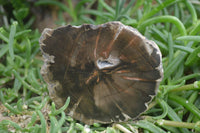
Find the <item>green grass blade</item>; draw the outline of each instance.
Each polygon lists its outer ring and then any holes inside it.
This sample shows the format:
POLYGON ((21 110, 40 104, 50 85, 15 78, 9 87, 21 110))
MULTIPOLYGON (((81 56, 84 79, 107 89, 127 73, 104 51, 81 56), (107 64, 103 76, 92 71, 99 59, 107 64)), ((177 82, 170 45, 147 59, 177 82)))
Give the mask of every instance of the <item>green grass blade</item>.
MULTIPOLYGON (((181 119, 180 118, 172 108, 168 105, 167 104, 168 108, 168 116, 171 120, 181 122, 181 119)), ((190 133, 190 131, 188 129, 184 128, 179 128, 179 130, 183 133, 190 133)))
POLYGON ((38 110, 36 111, 39 116, 41 124, 41 133, 46 133, 46 129, 47 125, 46 127, 46 121, 44 117, 44 116, 41 111, 38 110))
POLYGON ((59 121, 58 120, 58 125, 56 129, 57 130, 61 130, 61 128, 65 121, 65 113, 63 111, 61 114, 61 117, 59 121))
POLYGON ((168 58, 170 63, 173 59, 174 53, 174 47, 173 49, 174 45, 174 44, 171 33, 169 33, 168 38, 168 47, 169 51, 168 58))
POLYGON ((58 125, 57 118, 56 120, 55 116, 50 116, 50 123, 51 121, 50 126, 50 133, 54 133, 57 132, 56 128, 58 125))
POLYGON ((36 121, 37 119, 37 113, 35 112, 33 112, 31 119, 31 120, 28 124, 27 126, 30 127, 32 127, 36 121))
POLYGON ((104 0, 99 0, 99 3, 110 13, 114 15, 115 14, 115 10, 105 3, 104 0))
POLYGON ((9 42, 9 39, 4 35, 2 33, 4 30, 2 26, 0 29, 0 39, 1 39, 7 43, 9 42))
POLYGON ((60 109, 56 110, 55 111, 54 107, 51 113, 53 115, 57 115, 61 113, 65 110, 66 110, 66 109, 68 106, 70 101, 70 97, 68 97, 64 105, 64 107, 63 105, 60 109))
MULTIPOLYGON (((6 46, 2 46, 4 47, 0 49, 0 58, 6 54, 9 49, 9 46, 8 45, 4 45, 6 46)), ((1 45, 3 45, 2 43, 1 45)))
POLYGON ((157 126, 156 126, 152 123, 149 122, 145 120, 141 120, 137 122, 136 125, 137 126, 145 129, 148 130, 153 133, 166 133, 166 132, 157 126))
POLYGON ((200 46, 195 49, 194 50, 188 57, 186 60, 185 65, 191 65, 195 63, 199 63, 198 62, 200 58, 200 46))
POLYGON ((95 10, 89 9, 87 10, 85 10, 80 13, 81 14, 88 14, 92 15, 99 16, 103 19, 109 19, 107 18, 111 19, 114 19, 114 16, 112 14, 108 13, 100 12, 95 10))
POLYGON ((46 1, 42 0, 38 0, 40 1, 35 2, 35 6, 44 5, 55 5, 59 7, 61 9, 69 13, 70 11, 68 7, 62 3, 57 1, 49 0, 44 0, 46 1))
POLYGON ((17 109, 11 106, 10 104, 6 103, 3 105, 11 112, 15 114, 21 114, 23 112, 21 112, 17 109))
POLYGON ((176 101, 178 103, 183 106, 191 112, 197 117, 200 119, 200 110, 194 105, 187 100, 181 97, 176 95, 170 94, 169 97, 169 99, 176 101))
POLYGON ((155 8, 150 12, 146 14, 140 19, 139 24, 139 25, 144 22, 144 21, 157 13, 164 8, 172 4, 173 3, 175 3, 179 1, 177 0, 167 0, 165 1, 157 7, 155 8))
POLYGON ((157 99, 157 101, 160 107, 161 107, 163 111, 164 112, 160 115, 152 118, 155 119, 161 119, 165 118, 168 112, 167 104, 164 100, 160 99, 157 99))
POLYGON ((200 42, 200 36, 182 36, 177 38, 176 39, 176 40, 183 41, 195 41, 200 42))
POLYGON ((180 82, 185 80, 189 80, 195 78, 199 78, 200 77, 200 73, 193 73, 195 74, 185 75, 187 76, 182 76, 182 77, 178 79, 173 81, 173 82, 171 83, 176 84, 180 82))
POLYGON ((191 53, 195 50, 189 47, 178 45, 174 45, 173 47, 180 50, 184 52, 191 53))
POLYGON ((6 125, 14 127, 17 131, 22 131, 22 128, 16 123, 10 120, 3 120, 2 123, 6 125))
POLYGON ((178 87, 170 90, 172 92, 180 91, 193 90, 200 90, 200 81, 196 81, 192 84, 189 84, 178 87))
POLYGON ((200 33, 200 22, 199 20, 198 24, 196 24, 194 28, 191 30, 190 35, 196 35, 199 31, 200 33))
POLYGON ((175 24, 175 25, 178 29, 181 35, 183 36, 187 35, 187 33, 185 27, 181 21, 176 17, 168 15, 164 15, 166 16, 160 16, 151 18, 145 21, 138 26, 139 31, 144 31, 146 27, 155 23, 164 22, 164 23, 169 22, 175 24))
POLYGON ((131 0, 128 4, 124 9, 121 14, 124 14, 128 12, 128 11, 132 6, 135 1, 136 0, 131 0))
POLYGON ((156 122, 160 125, 164 125, 174 127, 185 128, 194 129, 196 125, 196 123, 190 123, 184 122, 180 122, 165 120, 159 120, 156 122))
POLYGON ((192 4, 189 0, 184 0, 185 4, 188 8, 188 10, 189 10, 192 17, 193 24, 195 24, 197 21, 198 20, 196 11, 192 4))
POLYGON ((17 38, 23 35, 31 32, 33 30, 28 30, 30 29, 18 32, 15 34, 15 38, 17 38))
POLYGON ((14 37, 16 32, 16 28, 18 23, 17 22, 13 22, 13 23, 10 30, 9 39, 8 43, 9 47, 9 53, 12 60, 14 60, 14 51, 13 47, 15 46, 13 46, 14 42, 14 37))
POLYGON ((132 8, 130 12, 131 15, 137 11, 138 10, 140 10, 138 8, 144 4, 145 0, 138 0, 140 1, 137 0, 136 3, 132 8))
POLYGON ((164 72, 164 77, 162 82, 163 82, 170 77, 173 72, 174 74, 174 70, 175 72, 181 62, 185 59, 187 54, 185 52, 181 52, 167 67, 164 72))
POLYGON ((16 71, 17 70, 13 70, 13 73, 18 80, 26 87, 30 90, 34 92, 35 93, 40 95, 41 93, 41 91, 34 88, 25 82, 16 71))

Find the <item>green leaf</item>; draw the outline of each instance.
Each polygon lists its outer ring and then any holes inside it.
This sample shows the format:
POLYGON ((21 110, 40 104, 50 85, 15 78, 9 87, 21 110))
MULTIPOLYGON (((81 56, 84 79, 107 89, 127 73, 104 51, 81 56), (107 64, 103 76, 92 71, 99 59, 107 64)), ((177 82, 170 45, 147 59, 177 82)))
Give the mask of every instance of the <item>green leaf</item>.
POLYGON ((146 14, 140 19, 139 24, 143 23, 145 20, 151 17, 157 13, 164 8, 174 3, 179 2, 176 0, 167 0, 165 1, 161 4, 155 8, 150 12, 146 14))
POLYGON ((9 47, 9 53, 11 57, 12 60, 14 60, 14 51, 13 47, 15 46, 13 46, 14 42, 14 38, 16 31, 16 27, 18 23, 17 22, 13 22, 13 23, 10 30, 9 39, 8 43, 9 47))
POLYGON ((4 27, 0 27, 0 39, 1 39, 7 43, 9 42, 9 38, 8 38, 2 33, 6 31, 2 28, 4 27))
POLYGON ((157 126, 152 123, 145 120, 141 120, 137 122, 136 125, 147 130, 148 130, 153 133, 166 133, 166 132, 157 126))
POLYGON ((187 100, 179 96, 172 94, 170 94, 169 96, 169 100, 170 99, 175 101, 186 108, 191 112, 197 117, 200 119, 200 110, 194 105, 187 100))
MULTIPOLYGON (((6 54, 9 49, 9 45, 5 45, 4 47, 0 49, 0 58, 6 54)), ((1 45, 3 45, 2 43, 1 45)))
POLYGON ((185 41, 195 41, 200 42, 200 36, 182 36, 177 38, 176 39, 176 40, 185 41))
POLYGON ((104 0, 99 0, 99 3, 110 13, 114 15, 115 14, 115 10, 105 3, 104 0))
POLYGON ((200 46, 195 49, 194 50, 188 57, 186 60, 185 65, 190 65, 191 66, 193 64, 198 62, 200 58, 200 46))
POLYGON ((66 110, 66 109, 68 106, 70 101, 70 97, 68 97, 64 105, 64 107, 63 105, 60 109, 56 110, 54 106, 52 109, 51 114, 53 115, 57 115, 61 113, 66 110))
POLYGON ((14 12, 13 13, 16 18, 19 22, 23 22, 23 19, 25 19, 25 16, 26 18, 29 13, 29 9, 27 8, 21 8, 17 10, 12 11, 14 12))
POLYGON ((165 16, 160 16, 151 18, 147 20, 146 20, 139 25, 138 26, 139 31, 144 31, 146 27, 155 23, 164 22, 164 23, 169 22, 175 24, 175 25, 178 29, 181 35, 186 36, 184 35, 188 35, 187 34, 185 27, 181 21, 176 17, 168 15, 163 15, 165 16))
POLYGON ((46 121, 44 117, 44 116, 41 111, 38 110, 36 111, 39 116, 41 124, 41 133, 46 133, 46 127, 47 129, 46 121))

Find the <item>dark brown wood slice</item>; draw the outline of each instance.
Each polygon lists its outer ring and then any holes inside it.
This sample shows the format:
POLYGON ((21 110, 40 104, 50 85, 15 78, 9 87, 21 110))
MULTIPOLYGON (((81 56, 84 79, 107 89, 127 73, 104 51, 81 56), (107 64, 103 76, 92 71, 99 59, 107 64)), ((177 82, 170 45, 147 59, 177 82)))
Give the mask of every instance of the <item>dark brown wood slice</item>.
POLYGON ((47 82, 50 96, 58 108, 63 106, 68 96, 71 98, 70 104, 66 111, 66 113, 74 118, 87 124, 91 124, 95 122, 104 123, 119 122, 137 118, 140 114, 146 110, 148 104, 156 94, 159 84, 163 77, 163 73, 160 50, 154 42, 148 40, 132 27, 126 26, 119 22, 111 22, 100 25, 93 25, 85 24, 81 26, 72 26, 70 25, 58 28, 54 30, 45 28, 40 39, 40 44, 44 59, 44 64, 41 71, 45 81, 47 82))

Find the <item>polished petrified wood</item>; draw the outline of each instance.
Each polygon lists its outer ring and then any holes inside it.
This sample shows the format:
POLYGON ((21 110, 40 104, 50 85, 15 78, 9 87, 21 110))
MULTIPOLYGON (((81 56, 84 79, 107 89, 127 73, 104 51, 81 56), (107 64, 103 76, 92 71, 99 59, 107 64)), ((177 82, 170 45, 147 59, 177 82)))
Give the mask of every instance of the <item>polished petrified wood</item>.
POLYGON ((66 113, 76 119, 88 124, 92 124, 93 122, 106 123, 125 121, 136 118, 143 112, 146 110, 148 104, 156 93, 163 74, 160 50, 154 42, 148 40, 132 27, 126 26, 119 22, 111 22, 100 25, 93 25, 85 24, 81 26, 73 26, 69 25, 55 29, 56 30, 48 29, 44 30, 40 39, 41 50, 44 58, 44 64, 41 71, 45 81, 47 82, 50 96, 58 108, 63 106, 68 96, 71 98, 70 104, 66 111, 66 113))

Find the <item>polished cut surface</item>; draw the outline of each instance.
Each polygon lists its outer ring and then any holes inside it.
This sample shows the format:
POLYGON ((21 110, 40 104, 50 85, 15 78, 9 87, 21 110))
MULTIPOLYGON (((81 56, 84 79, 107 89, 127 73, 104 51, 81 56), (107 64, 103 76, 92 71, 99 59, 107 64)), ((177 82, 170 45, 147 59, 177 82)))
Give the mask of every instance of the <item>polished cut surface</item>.
POLYGON ((45 81, 47 82, 50 95, 57 107, 62 107, 66 100, 70 96, 71 100, 66 112, 70 116, 87 124, 91 124, 95 122, 106 123, 126 121, 137 117, 146 110, 147 104, 151 101, 157 90, 160 82, 163 76, 163 70, 161 60, 161 53, 157 45, 152 41, 148 40, 132 27, 126 26, 119 22, 110 22, 96 26, 94 25, 85 24, 81 26, 73 26, 69 25, 55 29, 45 29, 42 34, 40 41, 41 50, 44 58, 44 64, 41 71, 45 81))

